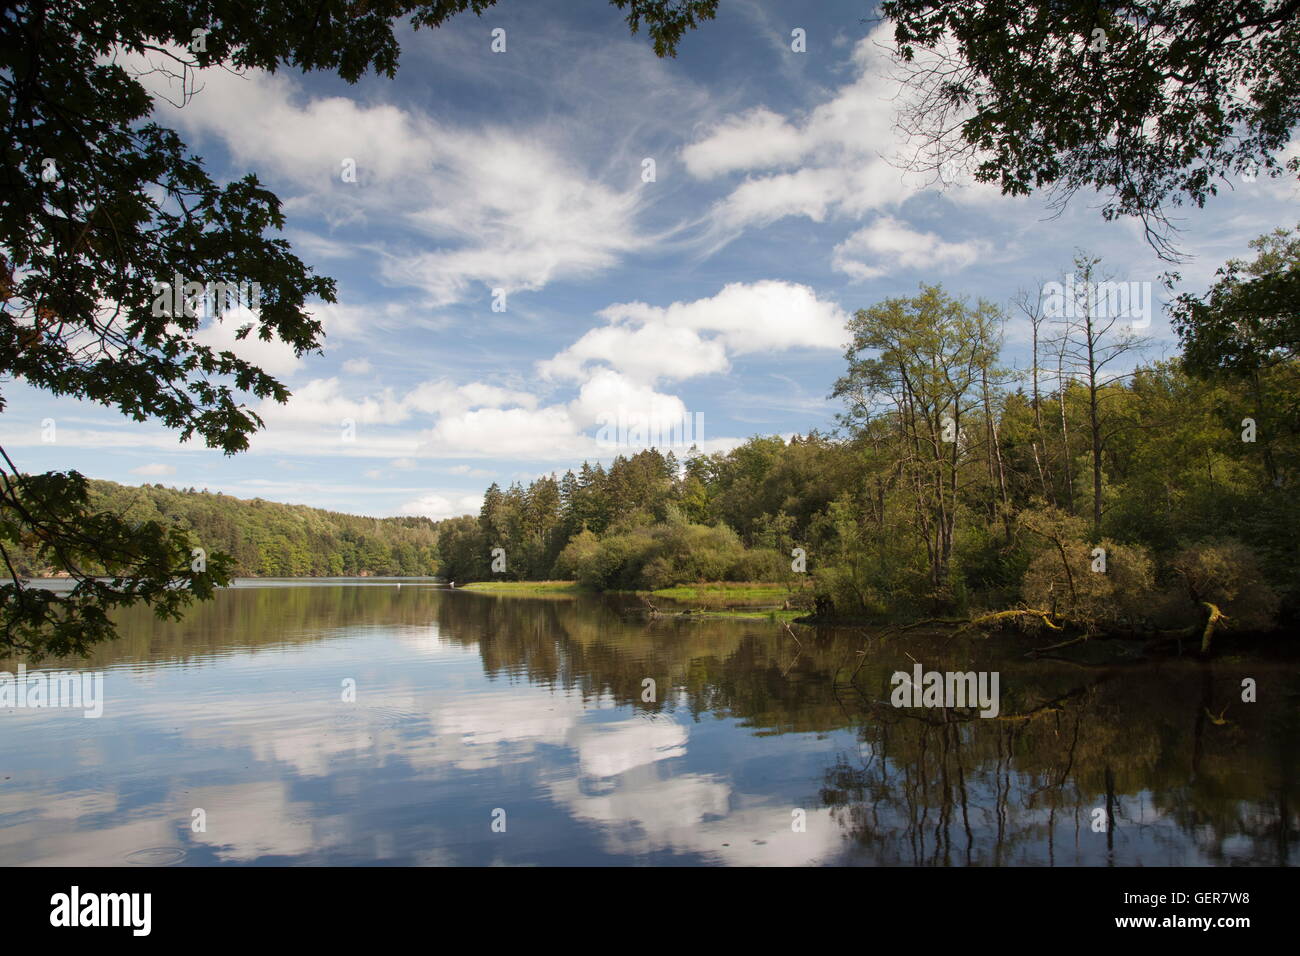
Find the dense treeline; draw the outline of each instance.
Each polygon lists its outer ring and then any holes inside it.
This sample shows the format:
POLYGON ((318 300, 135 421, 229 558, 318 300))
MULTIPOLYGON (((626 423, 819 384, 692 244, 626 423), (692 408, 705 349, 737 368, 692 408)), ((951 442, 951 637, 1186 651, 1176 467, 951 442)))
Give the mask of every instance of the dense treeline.
MULTIPOLYGON (((1039 299, 1022 297, 1032 359, 1029 371, 1012 372, 1002 362, 1005 313, 985 301, 971 306, 935 287, 858 312, 849 325, 848 371, 833 387, 847 408, 837 434, 754 438, 730 452, 706 455, 693 448, 682 458, 653 449, 522 486, 488 488, 481 514, 440 523, 443 571, 454 579, 570 577, 597 588, 652 588, 699 580, 794 580, 803 554, 821 613, 854 618, 912 617, 1014 608, 1048 611, 1052 620, 1111 630, 1203 626, 1209 614, 1220 627, 1263 629, 1300 607, 1300 521, 1293 490, 1300 459, 1300 367, 1295 329, 1300 243, 1282 231, 1257 241, 1255 263, 1230 263, 1210 297, 1177 299, 1174 312, 1188 357, 1143 364, 1141 333, 1084 292, 1068 308, 1045 311, 1039 299), (1203 341, 1210 334, 1247 340, 1216 348, 1203 341), (1224 302, 1233 302, 1237 318, 1220 322, 1224 302)), ((1097 259, 1079 257, 1071 289, 1088 290, 1104 280, 1097 259)))
MULTIPOLYGON (((260 499, 246 500, 205 491, 171 489, 158 484, 134 487, 96 480, 90 482, 90 494, 97 507, 121 515, 125 521, 141 524, 156 522, 189 532, 193 545, 210 554, 220 552, 231 555, 237 576, 431 575, 436 571, 437 537, 433 522, 426 518, 410 517, 380 519, 336 513, 300 505, 287 505, 260 499)), ((20 576, 41 577, 55 570, 50 558, 27 542, 25 547, 4 544, 20 576)))

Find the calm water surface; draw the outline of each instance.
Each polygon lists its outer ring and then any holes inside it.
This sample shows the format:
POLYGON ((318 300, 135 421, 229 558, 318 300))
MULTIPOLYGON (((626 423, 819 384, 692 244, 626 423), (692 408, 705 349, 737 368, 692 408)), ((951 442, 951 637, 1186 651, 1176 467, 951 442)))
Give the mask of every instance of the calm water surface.
POLYGON ((309 864, 1097 865, 1288 864, 1300 861, 1300 671, 1295 662, 1242 659, 1090 667, 1026 659, 997 639, 870 639, 860 632, 799 630, 801 645, 769 621, 646 621, 612 598, 506 598, 374 579, 344 582, 260 582, 227 590, 174 625, 135 612, 122 618, 122 638, 84 662, 46 662, 44 671, 77 668, 104 673, 104 713, 98 720, 71 709, 0 709, 0 865, 309 864), (889 707, 891 673, 913 668, 913 658, 929 670, 998 670, 1002 698, 999 719, 889 707), (1113 826, 1094 833, 1094 809, 1110 807, 1113 826), (1240 702, 1244 677, 1257 681, 1258 703, 1240 702), (194 809, 203 809, 207 829, 195 832, 194 809), (347 681, 355 681, 356 702, 343 700, 347 681))

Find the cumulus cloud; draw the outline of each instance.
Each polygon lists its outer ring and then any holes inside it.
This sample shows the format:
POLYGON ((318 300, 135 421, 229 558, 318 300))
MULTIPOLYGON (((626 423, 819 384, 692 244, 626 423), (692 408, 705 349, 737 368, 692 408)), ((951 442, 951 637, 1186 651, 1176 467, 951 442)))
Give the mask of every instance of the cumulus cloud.
POLYGON ((680 398, 659 392, 612 369, 599 369, 582 385, 577 398, 569 406, 570 417, 581 427, 589 427, 596 424, 609 424, 621 415, 646 421, 663 422, 678 421, 687 414, 687 407, 680 398))
POLYGON ((508 409, 480 409, 443 417, 426 434, 420 448, 424 454, 466 457, 511 457, 520 459, 547 460, 577 456, 592 449, 592 442, 582 435, 578 424, 564 406, 551 406, 540 409, 512 408, 508 409))
POLYGON ((576 342, 550 360, 538 364, 543 375, 571 379, 582 378, 591 363, 603 362, 617 368, 632 378, 641 381, 653 381, 663 378, 680 380, 710 373, 725 372, 729 366, 724 343, 704 339, 693 329, 667 326, 661 323, 649 323, 638 326, 616 323, 589 330, 576 342))
POLYGON ((902 269, 960 269, 972 264, 989 251, 987 243, 981 241, 947 242, 934 233, 917 231, 892 216, 882 216, 869 226, 855 232, 833 249, 832 266, 859 281, 874 278, 902 269))
MULTIPOLYGON (((710 297, 658 306, 641 302, 615 303, 598 313, 608 324, 592 329, 551 359, 537 363, 542 377, 579 382, 579 395, 564 409, 540 409, 530 421, 534 431, 520 439, 528 445, 538 442, 568 443, 577 437, 564 432, 566 421, 577 430, 624 421, 666 426, 684 420, 690 411, 680 398, 657 390, 658 381, 675 381, 729 370, 732 356, 806 348, 842 349, 845 338, 846 313, 834 302, 823 300, 808 286, 773 279, 749 283, 731 283, 710 297)), ((467 435, 473 426, 495 424, 490 415, 476 414, 458 428, 467 435)), ((440 423, 439 440, 451 437, 440 423)))
POLYGON ((611 305, 598 313, 612 323, 632 323, 715 335, 714 340, 736 355, 805 347, 838 349, 843 345, 847 315, 836 303, 823 300, 808 286, 784 281, 765 280, 752 283, 730 283, 714 296, 689 302, 676 302, 663 308, 636 302, 611 305))
MULTIPOLYGON (((724 451, 740 443, 740 438, 702 436, 696 412, 681 397, 660 387, 660 383, 729 371, 733 357, 798 349, 841 349, 848 315, 834 302, 820 298, 809 286, 774 280, 728 284, 712 296, 660 306, 639 302, 615 303, 597 313, 602 322, 548 360, 537 363, 540 376, 573 389, 565 400, 542 402, 543 391, 510 388, 475 380, 461 385, 447 378, 424 380, 406 388, 376 387, 366 374, 375 367, 363 357, 343 362, 343 375, 311 379, 295 387, 286 405, 265 399, 254 407, 267 426, 251 438, 251 450, 387 460, 389 469, 408 469, 429 458, 500 458, 554 462, 609 457, 603 429, 626 427, 620 437, 654 444, 668 439, 658 431, 643 435, 635 426, 671 427, 689 421, 671 440, 697 444, 705 451, 724 451)), ((209 341, 220 344, 233 337, 233 327, 224 323, 203 330, 209 341)), ((425 502, 424 511, 434 512, 456 505, 442 494, 425 502)), ((270 352, 264 367, 287 370, 290 363, 270 352)), ((365 476, 377 481, 385 472, 372 466, 365 476)), ((465 467, 464 473, 477 477, 485 473, 465 467)))
POLYGON ((398 514, 427 517, 433 520, 438 520, 465 515, 477 515, 481 510, 483 499, 482 495, 450 493, 443 494, 430 492, 406 502, 398 509, 398 514))
MULTIPOLYGON (((835 302, 820 298, 809 286, 774 280, 728 284, 712 296, 660 306, 639 302, 615 303, 597 313, 603 322, 537 367, 543 379, 562 382, 573 390, 567 400, 542 403, 541 393, 476 381, 459 384, 446 378, 427 380, 403 389, 365 385, 355 381, 375 367, 365 358, 343 362, 343 375, 311 379, 296 387, 285 405, 267 399, 254 406, 267 428, 251 438, 253 450, 274 449, 275 453, 321 454, 388 459, 390 469, 407 469, 428 458, 509 458, 534 461, 557 461, 607 457, 610 448, 598 438, 603 426, 695 423, 690 432, 673 440, 696 443, 706 451, 725 451, 740 442, 732 437, 703 438, 692 408, 680 397, 662 389, 659 384, 728 371, 733 357, 800 349, 840 349, 848 316, 835 302)), ((219 324, 205 331, 212 342, 233 334, 231 328, 219 324)), ((376 478, 384 472, 372 467, 367 477, 376 478)), ((427 510, 437 510, 446 502, 434 501, 427 510)), ((650 443, 663 436, 645 436, 650 443)))

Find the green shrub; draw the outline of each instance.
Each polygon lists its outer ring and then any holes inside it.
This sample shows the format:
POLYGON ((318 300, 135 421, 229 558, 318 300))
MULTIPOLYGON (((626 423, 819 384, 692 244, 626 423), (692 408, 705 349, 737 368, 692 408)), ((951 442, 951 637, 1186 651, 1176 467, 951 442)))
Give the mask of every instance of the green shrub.
POLYGON ((1240 630, 1264 630, 1275 624, 1280 602, 1278 594, 1266 580, 1262 562, 1254 550, 1237 539, 1222 537, 1206 540, 1183 549, 1174 557, 1171 566, 1180 578, 1187 607, 1199 615, 1202 601, 1217 605, 1227 618, 1222 626, 1240 630))
POLYGON ((656 526, 628 526, 623 524, 599 538, 587 530, 574 537, 560 554, 555 566, 555 576, 562 578, 571 578, 598 590, 621 589, 657 589, 681 584, 716 581, 781 580, 783 565, 781 556, 774 551, 745 549, 738 535, 726 526, 707 526, 676 521, 656 526))
POLYGON ((1154 567, 1145 549, 1104 539, 1097 546, 1073 537, 1044 548, 1031 560, 1023 581, 1024 600, 1032 607, 1051 611, 1090 630, 1134 624, 1148 616, 1154 589, 1154 567), (1104 551, 1104 570, 1093 570, 1100 564, 1095 548, 1104 551))

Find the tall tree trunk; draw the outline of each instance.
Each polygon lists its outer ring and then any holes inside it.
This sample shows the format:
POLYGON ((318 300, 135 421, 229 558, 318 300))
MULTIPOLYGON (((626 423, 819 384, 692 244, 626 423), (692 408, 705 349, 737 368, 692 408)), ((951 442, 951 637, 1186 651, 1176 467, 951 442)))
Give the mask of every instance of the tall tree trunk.
POLYGON ((1032 339, 1032 369, 1031 374, 1033 411, 1034 415, 1035 429, 1038 439, 1033 445, 1035 463, 1044 497, 1051 503, 1055 504, 1055 490, 1049 490, 1048 477, 1039 456, 1038 448, 1040 444, 1045 456, 1047 452, 1047 442, 1044 430, 1041 409, 1041 397, 1039 381, 1039 329, 1042 319, 1041 313, 1037 312, 1031 317, 1032 339))
POLYGON ((1090 308, 1086 318, 1086 337, 1089 384, 1089 419, 1092 455, 1093 490, 1093 510, 1092 518, 1094 539, 1099 541, 1101 533, 1102 501, 1102 442, 1098 403, 1098 386, 1093 318, 1090 308))
POLYGON ((1011 540, 1012 526, 1008 489, 1004 464, 1000 449, 997 425, 994 417, 989 393, 987 369, 981 369, 982 395, 986 418, 989 442, 991 446, 990 469, 996 464, 996 478, 1000 493, 1002 517, 1007 540, 1011 540))
MULTIPOLYGON (((1040 486, 1043 492, 1044 496, 1051 504, 1055 505, 1055 494, 1050 490, 1040 457, 1037 442, 1031 442, 1031 448, 1040 482, 1040 486)), ((1046 452, 1046 446, 1044 446, 1044 452, 1046 452)))
POLYGON ((1073 481, 1068 430, 1068 423, 1066 402, 1067 390, 1067 382, 1064 375, 1064 350, 1058 357, 1058 381, 1060 412, 1060 421, 1063 453, 1063 468, 1065 483, 1067 510, 1074 514, 1073 481))

